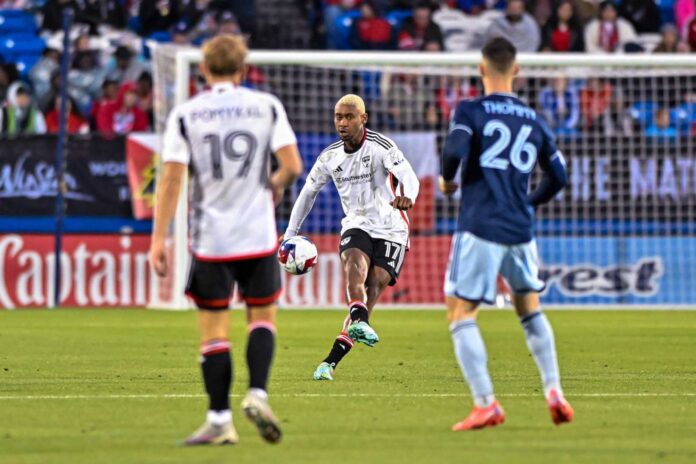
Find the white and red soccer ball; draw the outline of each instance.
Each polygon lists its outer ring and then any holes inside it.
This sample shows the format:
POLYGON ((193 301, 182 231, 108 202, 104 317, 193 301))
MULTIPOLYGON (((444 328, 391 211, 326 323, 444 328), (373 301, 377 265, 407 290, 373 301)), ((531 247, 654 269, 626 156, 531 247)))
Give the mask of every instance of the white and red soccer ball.
POLYGON ((300 275, 308 272, 316 266, 318 254, 316 246, 309 238, 299 235, 287 239, 282 242, 278 251, 278 259, 283 269, 287 272, 294 275, 300 275))

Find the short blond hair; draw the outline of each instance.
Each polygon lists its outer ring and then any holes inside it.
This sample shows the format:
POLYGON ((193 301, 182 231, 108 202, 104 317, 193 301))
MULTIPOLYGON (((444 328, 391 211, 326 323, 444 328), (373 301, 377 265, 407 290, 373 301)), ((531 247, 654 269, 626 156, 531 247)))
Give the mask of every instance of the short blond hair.
POLYGON ((366 110, 365 108, 365 104, 363 100, 360 96, 353 94, 346 94, 337 101, 336 106, 341 105, 354 106, 358 110, 360 114, 364 114, 366 110))
POLYGON ((219 35, 205 42, 202 48, 204 62, 210 73, 214 76, 231 76, 243 70, 244 64, 248 50, 245 42, 241 37, 230 35, 219 35))

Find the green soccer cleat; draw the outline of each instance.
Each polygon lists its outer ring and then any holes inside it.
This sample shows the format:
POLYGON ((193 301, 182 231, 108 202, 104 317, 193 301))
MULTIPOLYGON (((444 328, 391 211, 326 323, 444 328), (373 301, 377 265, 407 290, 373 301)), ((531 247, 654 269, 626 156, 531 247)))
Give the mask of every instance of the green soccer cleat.
POLYGON ((331 365, 326 362, 322 362, 315 371, 313 375, 314 380, 326 380, 333 381, 333 375, 334 369, 331 365))
POLYGON ((372 347, 379 341, 379 337, 375 330, 367 323, 363 321, 360 321, 349 326, 348 330, 348 334, 350 338, 366 345, 372 347))

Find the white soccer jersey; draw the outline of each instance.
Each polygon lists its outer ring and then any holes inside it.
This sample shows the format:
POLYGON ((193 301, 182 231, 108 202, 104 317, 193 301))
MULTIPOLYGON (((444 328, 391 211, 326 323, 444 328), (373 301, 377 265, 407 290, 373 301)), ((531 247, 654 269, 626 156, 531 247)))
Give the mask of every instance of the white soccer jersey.
POLYGON ((163 142, 162 161, 188 164, 190 175, 189 198, 189 241, 192 254, 200 260, 235 260, 266 256, 274 253, 277 247, 277 235, 272 191, 269 187, 270 166, 272 153, 285 146, 296 144, 296 138, 280 100, 269 94, 225 83, 218 84, 173 109, 169 116, 163 142))
POLYGON ((285 236, 289 238, 297 234, 302 223, 309 213, 318 193, 324 185, 332 179, 339 193, 345 217, 342 221, 342 235, 347 229, 357 228, 366 232, 373 238, 379 238, 407 245, 409 233, 408 218, 405 212, 393 208, 390 203, 395 197, 392 175, 399 181, 399 194, 404 195, 415 202, 419 189, 419 181, 408 161, 392 140, 376 132, 365 129, 365 138, 360 148, 352 153, 346 153, 343 141, 339 141, 326 148, 317 159, 294 206, 285 236))

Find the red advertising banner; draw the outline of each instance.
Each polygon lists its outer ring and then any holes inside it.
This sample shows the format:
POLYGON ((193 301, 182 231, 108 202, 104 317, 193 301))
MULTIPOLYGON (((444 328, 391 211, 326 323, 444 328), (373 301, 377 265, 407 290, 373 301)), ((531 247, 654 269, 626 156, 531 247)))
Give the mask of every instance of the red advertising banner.
MULTIPOLYGON (((145 306, 148 302, 150 281, 147 254, 150 239, 147 235, 126 235, 108 234, 104 235, 68 235, 64 237, 61 259, 62 278, 61 289, 61 304, 65 306, 84 307, 122 307, 145 306)), ((54 277, 55 259, 53 234, 8 234, 0 236, 0 308, 45 307, 52 304, 54 292, 54 277)))
MULTIPOLYGON (((66 235, 63 242, 61 304, 70 307, 147 307, 152 288, 147 254, 149 246, 149 235, 94 234, 90 235, 66 235)), ((48 234, 0 234, 0 308, 44 307, 52 305, 55 261, 53 236, 48 234)), ((450 241, 449 237, 413 237, 398 284, 386 290, 380 300, 380 304, 439 304, 443 301, 442 288, 450 241)), ((284 291, 279 304, 286 307, 341 307, 345 305, 345 287, 338 249, 339 235, 320 235, 311 237, 315 242, 319 251, 318 265, 311 273, 301 276, 292 276, 283 272, 284 291)))

